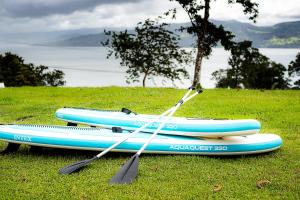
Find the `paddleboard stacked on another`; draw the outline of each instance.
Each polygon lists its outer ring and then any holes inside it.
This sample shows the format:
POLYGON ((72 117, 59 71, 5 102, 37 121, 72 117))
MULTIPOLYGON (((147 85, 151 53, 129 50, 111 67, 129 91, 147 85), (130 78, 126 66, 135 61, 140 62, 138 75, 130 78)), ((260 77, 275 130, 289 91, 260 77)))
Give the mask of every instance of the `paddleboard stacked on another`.
MULTIPOLYGON (((213 137, 236 136, 241 136, 255 134, 259 132, 261 125, 257 120, 249 119, 240 120, 208 119, 189 118, 177 117, 171 117, 161 130, 159 133, 161 134, 176 135, 198 137, 213 137)), ((62 108, 56 111, 56 117, 61 120, 68 122, 70 125, 85 124, 91 126, 99 126, 108 128, 117 127, 126 130, 134 130, 142 126, 157 117, 156 115, 137 114, 125 108, 120 111, 114 111, 78 108, 62 108)), ((143 129, 143 132, 154 132, 158 127, 160 123, 156 122, 143 129)))
MULTIPOLYGON (((34 146, 39 146, 60 148, 102 151, 128 135, 134 130, 142 126, 157 116, 153 115, 143 115, 134 113, 127 109, 122 109, 122 111, 110 111, 76 108, 63 108, 56 111, 57 118, 68 122, 68 126, 21 125, 0 125, 0 140, 9 142, 11 144, 28 144, 34 146), (73 127, 78 124, 85 124, 93 127, 73 127), (96 126, 100 126, 105 128, 96 128, 96 126)), ((222 155, 253 154, 272 151, 279 148, 282 144, 282 140, 278 135, 272 134, 258 134, 260 127, 260 123, 255 120, 219 120, 203 119, 172 117, 167 123, 154 140, 145 149, 145 153, 182 154, 211 155, 222 155)), ((157 128, 159 123, 155 122, 141 132, 131 137, 112 150, 119 152, 135 152, 139 150, 157 128)), ((12 149, 17 146, 11 145, 12 149)))
MULTIPOLYGON (((227 155, 238 154, 247 154, 264 152, 268 151, 272 151, 279 148, 282 144, 282 140, 278 135, 272 134, 258 134, 262 125, 256 120, 250 119, 237 120, 217 119, 185 118, 180 117, 171 117, 159 133, 161 133, 155 141, 163 141, 170 145, 167 152, 161 151, 160 146, 153 143, 150 144, 158 147, 156 153, 193 153, 193 149, 199 154, 227 155), (175 148, 167 139, 172 140, 181 141, 176 147, 178 151, 171 151, 175 148), (192 141, 198 144, 187 145, 192 141), (263 150, 255 149, 263 146, 263 150), (176 134, 178 137, 171 136, 176 134), (161 140, 162 136, 165 140, 161 140)), ((152 115, 138 114, 125 108, 120 111, 103 110, 80 108, 61 108, 56 111, 56 117, 61 120, 68 122, 68 126, 77 126, 77 124, 84 124, 93 127, 99 126, 111 129, 115 132, 129 131, 133 131, 157 117, 156 115, 152 115)), ((142 135, 148 135, 154 132, 159 125, 158 121, 143 129, 142 135)))

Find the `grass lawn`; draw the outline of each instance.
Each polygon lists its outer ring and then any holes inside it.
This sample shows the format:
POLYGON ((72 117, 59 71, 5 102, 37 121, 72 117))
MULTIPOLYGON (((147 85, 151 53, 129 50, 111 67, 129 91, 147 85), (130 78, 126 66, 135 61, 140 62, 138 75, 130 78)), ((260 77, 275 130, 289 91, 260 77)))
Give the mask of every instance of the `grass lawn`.
MULTIPOLYGON (((300 199, 300 91, 292 91, 226 90, 216 89, 206 91, 180 108, 176 114, 177 116, 196 117, 229 118, 237 119, 244 118, 253 118, 259 120, 262 124, 262 132, 270 132, 278 134, 283 138, 284 144, 280 150, 266 154, 247 156, 222 157, 172 155, 141 155, 138 178, 132 185, 109 185, 108 181, 117 171, 122 163, 133 154, 111 153, 87 167, 79 173, 67 176, 57 174, 59 168, 79 160, 95 155, 95 152, 75 151, 54 149, 36 150, 30 150, 29 146, 23 145, 18 152, 7 155, 0 155, 0 199, 231 199, 300 199), (257 187, 258 182, 262 187, 257 187)), ((53 116, 57 108, 67 106, 108 109, 119 109, 123 107, 129 108, 139 113, 159 114, 175 104, 185 92, 185 90, 152 88, 122 88, 116 87, 94 88, 75 88, 24 87, 0 89, 0 123, 30 124, 52 124, 63 125, 53 116)), ((6 142, 0 142, 0 150, 5 148, 6 142)))

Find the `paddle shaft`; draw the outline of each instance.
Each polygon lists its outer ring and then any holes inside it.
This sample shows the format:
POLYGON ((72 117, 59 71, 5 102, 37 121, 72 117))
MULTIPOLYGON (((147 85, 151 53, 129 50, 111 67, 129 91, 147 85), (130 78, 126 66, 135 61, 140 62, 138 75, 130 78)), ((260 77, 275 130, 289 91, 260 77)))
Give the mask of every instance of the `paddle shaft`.
POLYGON ((196 93, 192 95, 187 98, 187 97, 193 89, 194 88, 189 88, 189 90, 188 91, 180 101, 180 102, 178 103, 174 106, 156 118, 153 119, 148 122, 141 127, 137 129, 136 130, 112 145, 108 148, 103 151, 97 155, 95 156, 98 158, 99 158, 107 153, 111 150, 115 148, 117 146, 125 141, 130 137, 131 137, 144 129, 151 124, 157 121, 169 113, 173 113, 172 116, 176 110, 179 103, 180 103, 180 105, 179 106, 185 102, 191 99, 196 93), (173 112, 174 109, 175 111, 173 112))
POLYGON ((162 129, 169 119, 183 103, 189 100, 201 92, 201 90, 198 90, 195 94, 191 95, 190 96, 186 95, 176 104, 166 118, 163 119, 159 126, 151 136, 138 151, 137 153, 130 158, 110 180, 110 184, 127 184, 132 183, 137 176, 138 174, 138 169, 139 157, 140 155, 149 144, 155 137, 161 129, 162 129))
POLYGON ((197 92, 195 93, 187 98, 186 99, 187 95, 178 102, 173 108, 173 109, 168 115, 160 124, 158 128, 156 130, 148 140, 139 150, 139 151, 135 154, 140 155, 149 144, 156 136, 158 133, 164 126, 170 118, 183 103, 186 102, 191 99, 199 93, 200 92, 197 92))

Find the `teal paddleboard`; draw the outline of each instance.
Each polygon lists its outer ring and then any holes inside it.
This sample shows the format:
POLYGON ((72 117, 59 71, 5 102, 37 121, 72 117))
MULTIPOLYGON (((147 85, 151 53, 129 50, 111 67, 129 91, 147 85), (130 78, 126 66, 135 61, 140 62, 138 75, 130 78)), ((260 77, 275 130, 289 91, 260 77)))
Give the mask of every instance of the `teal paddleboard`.
MULTIPOLYGON (((23 125, 0 125, 0 140, 10 142, 8 143, 29 144, 27 145, 71 149, 76 149, 101 151, 109 147, 129 134, 131 133, 127 131, 120 133, 113 132, 109 129, 89 128, 85 128, 62 126, 23 125)), ((252 134, 254 135, 242 136, 229 136, 222 139, 209 139, 180 136, 163 135, 159 135, 145 148, 145 153, 172 154, 185 154, 208 155, 225 155, 248 154, 254 154, 272 151, 278 149, 282 144, 282 140, 278 135, 272 134, 252 134)), ((116 147, 113 151, 120 152, 135 152, 142 147, 142 146, 152 134, 149 133, 138 133, 138 134, 130 138, 116 147)))
MULTIPOLYGON (((161 134, 180 135, 184 136, 203 137, 221 137, 226 136, 249 135, 258 133, 261 126, 257 120, 250 119, 236 120, 228 120, 200 119, 194 118, 172 117, 160 131, 161 134)), ((117 127, 128 130, 135 130, 158 116, 152 115, 136 114, 132 112, 130 113, 126 113, 119 111, 111 111, 76 108, 62 108, 56 111, 56 117, 61 120, 75 124, 84 124, 92 126, 99 126, 108 128, 117 127)), ((142 131, 147 132, 154 132, 160 124, 156 121, 142 131)))

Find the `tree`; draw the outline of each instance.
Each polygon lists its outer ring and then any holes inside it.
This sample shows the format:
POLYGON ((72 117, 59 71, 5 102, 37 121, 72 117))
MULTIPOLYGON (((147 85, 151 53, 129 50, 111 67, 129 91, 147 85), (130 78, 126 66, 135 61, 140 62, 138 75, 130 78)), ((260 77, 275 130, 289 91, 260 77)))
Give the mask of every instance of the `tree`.
POLYGON ((127 78, 127 82, 138 82, 141 75, 143 76, 142 81, 144 87, 145 87, 147 79, 153 76, 161 76, 172 80, 184 78, 188 78, 188 74, 183 66, 191 61, 191 53, 183 49, 180 49, 178 42, 180 37, 167 29, 168 24, 164 23, 161 24, 148 18, 144 23, 139 22, 135 28, 135 33, 128 33, 128 30, 117 32, 105 31, 106 35, 112 37, 102 44, 109 47, 108 58, 114 55, 116 58, 121 58, 120 64, 127 67, 126 73, 128 74, 127 78))
MULTIPOLYGON (((196 46, 197 50, 196 57, 194 74, 193 85, 195 86, 200 83, 201 67, 203 58, 207 57, 211 54, 212 48, 216 46, 219 42, 227 51, 232 47, 233 43, 232 39, 234 37, 231 32, 224 30, 224 26, 217 26, 209 21, 210 13, 210 7, 212 0, 169 0, 172 1, 177 1, 183 9, 187 14, 190 20, 192 26, 186 27, 182 27, 181 31, 185 30, 189 33, 197 37, 196 46)), ((250 0, 228 0, 228 4, 240 4, 243 8, 243 13, 249 15, 249 19, 255 21, 258 14, 258 4, 250 0)), ((177 17, 176 16, 176 9, 172 9, 165 14, 168 15, 173 12, 173 18, 177 17)))
POLYGON ((272 89, 281 88, 279 89, 289 88, 288 79, 285 78, 285 74, 286 68, 282 64, 273 62, 267 57, 261 54, 257 48, 252 48, 252 42, 248 41, 245 41, 238 43, 231 48, 231 56, 228 61, 231 68, 227 69, 223 69, 216 71, 212 74, 213 79, 217 80, 217 87, 226 87, 237 88, 242 84, 245 88, 264 89, 272 89))
POLYGON ((34 66, 32 63, 26 64, 24 63, 24 59, 18 55, 8 52, 4 54, 5 55, 0 54, 0 82, 4 82, 5 86, 22 86, 26 85, 31 86, 47 86, 45 85, 55 86, 64 85, 66 81, 63 81, 64 74, 61 70, 48 71, 48 67, 42 65, 38 66, 34 66))
MULTIPOLYGON (((300 75, 300 51, 296 56, 296 57, 295 61, 291 61, 288 68, 288 72, 291 77, 295 77, 295 76, 299 77, 300 75)), ((300 88, 300 78, 294 82, 294 84, 296 88, 300 88)))

